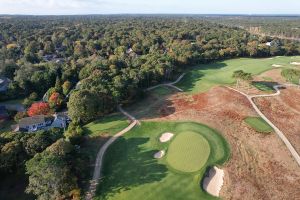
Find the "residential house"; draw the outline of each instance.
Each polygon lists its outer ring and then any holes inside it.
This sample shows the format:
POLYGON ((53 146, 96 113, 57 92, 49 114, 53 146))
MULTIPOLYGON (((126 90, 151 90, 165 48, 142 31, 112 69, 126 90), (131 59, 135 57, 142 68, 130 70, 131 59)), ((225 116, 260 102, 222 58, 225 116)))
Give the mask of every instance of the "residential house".
POLYGON ((15 131, 30 132, 34 132, 40 130, 47 130, 53 128, 66 128, 68 124, 69 122, 70 124, 70 119, 67 115, 66 113, 57 113, 52 116, 39 115, 31 117, 27 117, 20 120, 18 125, 15 127, 14 125, 13 130, 15 131))
POLYGON ((6 92, 8 88, 10 81, 8 78, 4 77, 0 77, 0 92, 6 92))
POLYGON ((24 118, 19 121, 18 127, 16 131, 33 132, 39 130, 44 129, 52 124, 52 117, 48 117, 44 115, 36 115, 38 116, 28 117, 24 118))

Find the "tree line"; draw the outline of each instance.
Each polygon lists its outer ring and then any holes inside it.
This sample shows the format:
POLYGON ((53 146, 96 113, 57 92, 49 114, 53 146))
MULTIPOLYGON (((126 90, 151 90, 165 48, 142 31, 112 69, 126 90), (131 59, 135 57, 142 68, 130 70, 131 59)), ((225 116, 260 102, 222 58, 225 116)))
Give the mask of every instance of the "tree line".
MULTIPOLYGON (((69 109, 79 108, 81 112, 71 112, 74 119, 84 122, 112 111, 117 104, 124 103, 130 103, 142 94, 145 88, 163 81, 171 80, 181 71, 186 69, 190 66, 225 59, 237 57, 262 57, 282 55, 292 55, 299 54, 299 44, 291 41, 253 35, 244 30, 211 22, 200 16, 157 16, 76 16, 54 17, 13 17, 0 19, 0 53, 2 60, 0 67, 0 76, 6 76, 12 80, 8 91, 5 95, 1 95, 0 100, 11 99, 21 96, 27 97, 34 92, 40 97, 57 83, 57 79, 62 83, 69 82, 74 87, 80 80, 80 88, 70 96, 69 109), (95 110, 91 116, 80 116, 77 114, 87 112, 87 110, 95 110), (91 101, 97 101, 101 106, 92 104, 91 101), (79 101, 78 96, 87 97, 79 101), (272 41, 271 46, 265 44, 272 41), (85 107, 86 103, 92 107, 85 107)), ((58 95, 63 95, 61 90, 58 95)))

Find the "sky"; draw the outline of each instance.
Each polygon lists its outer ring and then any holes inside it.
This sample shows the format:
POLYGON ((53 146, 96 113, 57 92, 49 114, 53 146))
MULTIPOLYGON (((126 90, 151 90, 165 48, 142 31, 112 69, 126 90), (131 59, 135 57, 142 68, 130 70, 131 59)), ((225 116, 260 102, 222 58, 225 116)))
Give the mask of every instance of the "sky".
POLYGON ((92 14, 171 14, 300 14, 300 0, 0 0, 0 14, 18 14, 41 15, 59 15, 92 14))

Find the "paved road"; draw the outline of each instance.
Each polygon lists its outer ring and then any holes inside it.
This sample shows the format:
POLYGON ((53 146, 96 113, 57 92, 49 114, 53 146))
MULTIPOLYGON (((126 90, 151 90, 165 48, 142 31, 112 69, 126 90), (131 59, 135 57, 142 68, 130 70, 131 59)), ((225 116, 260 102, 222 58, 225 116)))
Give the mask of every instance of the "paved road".
POLYGON ((0 103, 0 106, 4 106, 7 110, 18 111, 16 112, 21 112, 25 111, 25 107, 21 104, 17 104, 13 103, 14 104, 6 103, 0 103))
POLYGON ((158 84, 158 85, 147 88, 145 91, 150 91, 157 88, 161 86, 164 86, 171 87, 181 92, 183 92, 183 90, 175 86, 175 84, 179 82, 185 75, 185 73, 184 73, 180 75, 175 81, 170 83, 158 84))
POLYGON ((110 138, 100 149, 98 153, 96 158, 94 171, 92 180, 90 182, 90 186, 88 191, 86 195, 86 200, 92 200, 92 199, 95 195, 97 187, 98 184, 101 177, 101 170, 103 162, 103 158, 105 153, 109 146, 119 138, 129 131, 138 124, 140 124, 141 123, 132 116, 121 108, 121 106, 118 106, 119 110, 131 120, 131 124, 127 127, 110 138))
POLYGON ((265 97, 272 97, 280 95, 281 92, 280 92, 279 88, 290 86, 300 87, 295 85, 290 84, 286 84, 284 85, 278 85, 274 86, 274 88, 276 91, 277 92, 273 94, 261 95, 253 95, 251 96, 244 93, 233 88, 229 87, 228 88, 237 92, 245 96, 250 102, 252 106, 261 118, 262 118, 273 128, 275 132, 278 136, 284 143, 285 144, 299 166, 300 166, 300 157, 298 153, 286 137, 283 132, 272 123, 259 109, 256 105, 253 100, 254 98, 265 97))

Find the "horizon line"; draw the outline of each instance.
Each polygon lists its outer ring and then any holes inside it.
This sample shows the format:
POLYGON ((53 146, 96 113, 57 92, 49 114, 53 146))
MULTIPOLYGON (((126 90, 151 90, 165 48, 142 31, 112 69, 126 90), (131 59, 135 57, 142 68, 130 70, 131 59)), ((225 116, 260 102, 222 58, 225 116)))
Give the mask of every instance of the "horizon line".
POLYGON ((206 16, 204 15, 217 16, 292 16, 300 16, 300 14, 287 14, 283 13, 279 14, 272 14, 268 13, 260 14, 254 13, 248 14, 236 13, 227 13, 229 14, 221 13, 176 13, 99 13, 79 14, 4 14, 6 13, 2 14, 0 12, 0 16, 94 16, 99 15, 103 16, 116 15, 199 15, 206 16))

